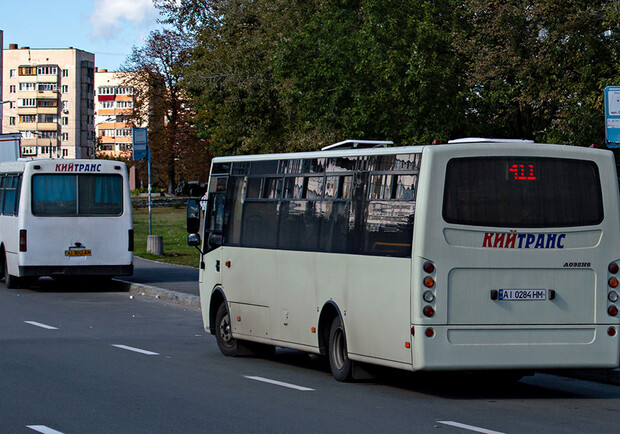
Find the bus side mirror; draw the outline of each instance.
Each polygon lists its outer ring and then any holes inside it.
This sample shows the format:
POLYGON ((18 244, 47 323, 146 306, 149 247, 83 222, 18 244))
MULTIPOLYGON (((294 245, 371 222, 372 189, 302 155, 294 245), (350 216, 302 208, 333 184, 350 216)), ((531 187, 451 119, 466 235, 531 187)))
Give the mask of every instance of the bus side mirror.
POLYGON ((189 246, 191 246, 199 248, 200 246, 200 235, 196 233, 189 233, 187 237, 187 242, 189 246))
MULTIPOLYGON (((200 208, 199 201, 195 199, 189 199, 187 205, 187 232, 190 234, 196 234, 199 232, 200 224, 200 208)), ((188 242, 189 244, 189 237, 188 242)))

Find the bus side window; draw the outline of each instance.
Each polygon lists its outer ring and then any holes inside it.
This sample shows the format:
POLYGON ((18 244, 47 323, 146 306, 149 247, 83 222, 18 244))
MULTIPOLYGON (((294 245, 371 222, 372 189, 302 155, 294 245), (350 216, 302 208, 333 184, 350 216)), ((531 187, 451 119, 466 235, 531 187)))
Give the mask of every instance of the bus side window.
POLYGON ((216 193, 210 193, 208 202, 206 231, 220 235, 223 233, 223 229, 225 204, 225 192, 218 192, 216 193))

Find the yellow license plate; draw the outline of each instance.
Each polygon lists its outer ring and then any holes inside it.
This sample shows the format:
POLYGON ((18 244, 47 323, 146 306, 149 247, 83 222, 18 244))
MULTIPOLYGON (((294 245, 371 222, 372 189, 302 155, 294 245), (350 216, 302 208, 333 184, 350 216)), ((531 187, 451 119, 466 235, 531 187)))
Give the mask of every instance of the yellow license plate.
POLYGON ((82 256, 91 256, 91 250, 65 250, 65 256, 73 257, 82 256))

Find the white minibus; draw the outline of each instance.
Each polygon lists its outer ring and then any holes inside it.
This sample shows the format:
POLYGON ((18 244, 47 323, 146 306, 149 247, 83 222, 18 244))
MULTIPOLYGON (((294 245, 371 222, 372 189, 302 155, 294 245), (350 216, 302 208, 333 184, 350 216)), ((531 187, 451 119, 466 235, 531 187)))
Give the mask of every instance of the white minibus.
MULTIPOLYGON (((188 241, 201 249, 200 290, 204 328, 215 336, 221 352, 230 357, 257 348, 285 347, 328 356, 334 378, 342 381, 352 379, 357 367, 367 363, 415 371, 426 370, 500 371, 510 378, 539 369, 568 368, 615 368, 619 363, 618 283, 620 260, 620 222, 616 165, 611 151, 510 140, 471 139, 430 146, 361 148, 348 141, 318 152, 222 157, 213 159, 203 233, 188 235, 188 241)), ((188 231, 197 232, 197 203, 188 206, 188 231)))
POLYGON ((0 262, 7 287, 27 286, 40 276, 63 277, 86 277, 90 276, 109 277, 133 274, 133 231, 132 208, 127 176, 126 165, 121 162, 101 160, 21 159, 17 161, 0 163, 0 262))

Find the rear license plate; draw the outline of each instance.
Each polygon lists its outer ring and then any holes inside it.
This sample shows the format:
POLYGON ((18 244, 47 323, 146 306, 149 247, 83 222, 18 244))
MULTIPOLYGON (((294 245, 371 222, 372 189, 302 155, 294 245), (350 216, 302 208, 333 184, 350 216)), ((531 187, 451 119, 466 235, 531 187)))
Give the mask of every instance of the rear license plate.
POLYGON ((547 299, 546 295, 547 291, 544 289, 499 289, 499 300, 518 301, 543 301, 547 299))
POLYGON ((90 249, 87 250, 85 249, 81 250, 65 250, 65 256, 72 257, 87 256, 91 256, 91 252, 92 253, 90 249))

